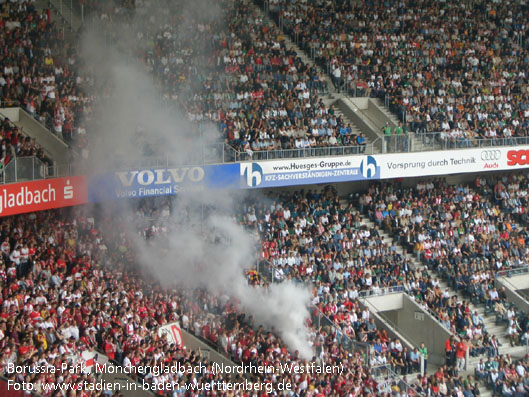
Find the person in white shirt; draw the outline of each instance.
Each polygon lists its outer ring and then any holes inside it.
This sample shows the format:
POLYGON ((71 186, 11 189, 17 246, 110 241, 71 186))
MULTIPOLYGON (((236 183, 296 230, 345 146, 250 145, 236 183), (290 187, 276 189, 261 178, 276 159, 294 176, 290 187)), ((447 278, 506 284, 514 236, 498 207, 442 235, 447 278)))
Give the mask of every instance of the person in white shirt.
POLYGON ((516 327, 514 323, 510 324, 507 331, 507 334, 509 338, 511 346, 515 346, 514 345, 519 343, 520 339, 520 336, 516 327))
POLYGON ((368 307, 366 307, 362 312, 362 320, 365 322, 369 321, 370 317, 370 313, 368 307))
POLYGON ((526 374, 526 370, 524 366, 522 365, 521 361, 519 361, 516 367, 516 371, 521 378, 524 378, 526 374))
POLYGON ((0 246, 0 249, 4 255, 10 255, 11 247, 10 249, 9 237, 6 237, 5 239, 0 246))
POLYGON ((16 264, 17 268, 21 261, 21 256, 20 252, 18 248, 16 248, 11 252, 10 256, 10 260, 16 264))

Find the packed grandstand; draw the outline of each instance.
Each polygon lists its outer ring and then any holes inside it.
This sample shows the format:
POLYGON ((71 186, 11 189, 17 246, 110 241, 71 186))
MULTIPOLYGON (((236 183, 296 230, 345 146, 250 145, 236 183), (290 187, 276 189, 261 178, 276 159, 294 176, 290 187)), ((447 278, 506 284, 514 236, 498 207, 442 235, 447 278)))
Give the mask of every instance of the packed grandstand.
POLYGON ((0 0, 0 132, 1 136, 0 253, 0 394, 7 396, 116 396, 143 395, 194 396, 529 396, 529 305, 524 287, 514 287, 515 280, 529 278, 529 202, 529 101, 527 86, 529 4, 524 0, 495 1, 205 0, 0 0), (118 107, 129 100, 151 102, 161 109, 161 123, 118 107), (50 145, 63 147, 70 165, 58 164, 50 145), (406 306, 413 317, 404 325, 397 312, 406 306))

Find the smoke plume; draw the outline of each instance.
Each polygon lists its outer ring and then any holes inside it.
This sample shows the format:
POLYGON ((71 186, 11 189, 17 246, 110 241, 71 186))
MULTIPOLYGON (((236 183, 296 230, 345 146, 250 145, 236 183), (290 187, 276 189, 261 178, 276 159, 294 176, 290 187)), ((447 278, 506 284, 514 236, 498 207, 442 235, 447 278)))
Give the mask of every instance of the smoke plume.
MULTIPOLYGON (((178 3, 185 22, 176 28, 164 27, 170 19, 163 11, 169 2, 159 2, 161 8, 149 7, 136 10, 135 16, 120 27, 114 20, 112 24, 113 33, 118 32, 119 46, 113 46, 101 27, 85 33, 81 50, 84 68, 93 75, 93 95, 98 96, 100 105, 87 120, 89 135, 93 137, 91 169, 93 173, 142 165, 155 156, 168 157, 171 163, 192 165, 201 164, 205 152, 204 148, 219 136, 218 127, 206 123, 198 135, 195 127, 186 119, 186 110, 178 106, 162 106, 160 99, 162 95, 148 62, 139 62, 134 55, 140 46, 136 38, 149 36, 150 31, 138 32, 138 26, 146 29, 159 28, 169 31, 173 40, 191 41, 200 23, 203 29, 211 29, 225 18, 225 11, 214 1, 190 1, 178 3)), ((243 271, 254 264, 258 255, 256 248, 257 238, 239 225, 234 216, 235 198, 229 191, 183 190, 178 195, 169 219, 163 221, 169 226, 169 232, 161 239, 148 240, 139 237, 132 218, 129 223, 129 235, 136 236, 135 245, 142 267, 163 284, 177 283, 190 288, 206 288, 212 293, 229 295, 239 300, 247 313, 253 315, 256 322, 275 329, 292 350, 298 350, 302 358, 309 359, 312 354, 305 327, 305 319, 309 317, 307 305, 310 301, 310 291, 305 287, 288 283, 273 285, 266 289, 249 286, 243 271)), ((192 50, 198 59, 205 56, 203 43, 198 42, 192 50)), ((132 214, 131 209, 124 209, 123 213, 132 214)))

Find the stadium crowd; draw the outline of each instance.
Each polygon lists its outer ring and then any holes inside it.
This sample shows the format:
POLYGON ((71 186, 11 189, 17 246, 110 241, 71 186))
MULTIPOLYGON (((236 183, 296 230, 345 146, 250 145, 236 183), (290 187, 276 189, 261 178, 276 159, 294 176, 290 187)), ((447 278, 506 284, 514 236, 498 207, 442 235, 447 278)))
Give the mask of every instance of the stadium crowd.
MULTIPOLYGON (((520 174, 501 178, 496 182, 478 178, 474 187, 462 185, 451 186, 440 180, 419 183, 413 188, 398 187, 393 184, 383 184, 373 187, 360 198, 360 205, 374 221, 384 226, 400 244, 404 245, 426 264, 428 268, 435 270, 446 278, 449 284, 465 293, 473 302, 483 302, 504 314, 507 309, 503 306, 505 295, 495 289, 494 280, 497 270, 526 267, 528 230, 526 226, 517 226, 513 217, 526 211, 520 200, 526 192, 525 177, 520 174)), ((449 297, 444 295, 439 289, 431 298, 442 321, 446 321, 453 330, 470 338, 481 340, 485 333, 482 327, 482 320, 471 318, 473 313, 453 307, 449 297), (467 319, 457 318, 457 312, 465 313, 467 319)))
POLYGON ((133 53, 139 56, 149 72, 155 75, 164 103, 184 109, 189 120, 198 124, 213 123, 219 128, 219 142, 226 142, 249 155, 256 152, 270 150, 346 146, 356 146, 350 153, 362 151, 367 138, 352 134, 352 127, 335 115, 334 107, 326 107, 319 95, 326 92, 326 82, 317 70, 303 63, 296 52, 285 45, 284 39, 277 27, 267 22, 255 6, 239 1, 224 1, 213 7, 218 14, 215 18, 181 2, 168 3, 168 14, 151 13, 153 7, 157 7, 156 2, 146 2, 134 12, 125 7, 94 7, 94 18, 108 28, 111 37, 124 25, 133 29, 132 36, 139 38, 134 44, 133 53), (186 26, 194 35, 182 31, 181 26, 186 26), (152 15, 149 19, 138 16, 152 15))
POLYGON ((527 371, 529 368, 529 362, 526 360, 513 361, 509 356, 498 358, 490 357, 486 360, 481 359, 475 369, 475 377, 482 380, 492 389, 494 395, 507 396, 521 396, 529 393, 529 381, 527 378, 527 371))
MULTIPOLYGON (((236 362, 254 363, 303 362, 287 349, 276 335, 260 327, 238 309, 237 302, 200 291, 189 291, 181 287, 164 289, 133 270, 135 261, 132 241, 123 233, 107 230, 117 220, 95 219, 86 208, 57 211, 2 218, 2 257, 1 362, 5 375, 38 383, 75 381, 91 377, 51 376, 5 373, 8 363, 58 365, 69 360, 74 365, 81 351, 98 349, 119 365, 150 365, 164 363, 197 363, 203 360, 198 354, 174 346, 168 349, 165 340, 155 333, 159 326, 177 321, 186 329, 207 341, 236 362)), ((284 193, 269 200, 250 199, 241 204, 237 218, 246 228, 254 228, 262 236, 262 258, 272 262, 273 278, 312 283, 314 303, 335 324, 317 327, 313 315, 311 333, 318 361, 343 363, 352 370, 339 379, 315 378, 291 379, 305 395, 354 393, 361 395, 377 388, 363 356, 346 348, 346 339, 370 344, 369 365, 387 364, 406 377, 417 372, 421 353, 427 360, 427 347, 421 346, 410 351, 398 340, 390 340, 384 331, 377 329, 368 310, 360 308, 358 297, 361 290, 373 292, 391 286, 402 285, 421 302, 427 302, 430 294, 441 296, 436 303, 449 313, 450 326, 460 333, 472 328, 472 344, 480 325, 457 299, 443 299, 432 278, 417 281, 408 259, 397 252, 396 245, 382 242, 376 228, 362 226, 358 211, 349 203, 341 202, 332 190, 284 193)), ((488 184, 478 180, 474 189, 463 185, 451 187, 437 180, 432 188, 420 183, 415 191, 389 185, 373 186, 360 201, 362 210, 372 213, 373 203, 386 206, 386 210, 397 220, 399 210, 408 206, 402 199, 410 200, 414 219, 423 216, 413 231, 427 231, 425 218, 434 223, 431 199, 435 201, 437 189, 445 194, 447 211, 456 212, 460 203, 460 219, 469 219, 472 205, 485 207, 494 199, 501 199, 506 213, 520 214, 520 204, 506 197, 508 191, 522 198, 528 183, 523 177, 506 177, 488 184)), ((477 386, 473 378, 462 379, 454 365, 449 365, 433 374, 410 381, 418 391, 448 390, 447 394, 469 390, 476 396, 477 386)), ((221 379, 220 375, 211 373, 208 362, 206 371, 195 378, 147 374, 147 381, 158 384, 170 381, 202 383, 221 379)), ((170 201, 154 200, 138 207, 137 219, 169 216, 170 201)), ((507 370, 511 364, 497 364, 505 374, 499 379, 492 377, 495 388, 515 388, 527 380, 525 373, 517 377, 507 370)), ((506 223, 492 215, 492 211, 480 225, 498 228, 506 223)), ((495 350, 484 349, 493 362, 509 362, 509 357, 499 356, 495 350)), ((153 231, 166 233, 164 226, 140 228, 148 239, 153 231)), ((447 262, 460 267, 465 263, 447 255, 447 262)), ((250 282, 267 285, 252 272, 250 282)), ((433 254, 429 266, 435 269, 437 256, 433 254)), ((274 383, 279 380, 267 375, 264 381, 274 383)), ((519 372, 527 363, 513 363, 519 372)), ((472 212, 473 223, 482 219, 472 212)), ((488 344, 474 344, 476 349, 488 344)), ((402 235, 395 225, 395 234, 402 235)))
POLYGON ((4 107, 21 106, 36 119, 44 124, 57 135, 69 142, 75 137, 83 133, 84 129, 80 123, 83 114, 88 112, 93 98, 85 94, 80 88, 85 83, 78 67, 76 53, 67 43, 51 19, 49 11, 39 12, 30 1, 20 1, 18 2, 1 2, 0 7, 2 17, 0 21, 0 38, 3 48, 9 49, 0 60, 1 73, 0 78, 0 101, 4 107))
MULTIPOLYGON (((477 138, 490 139, 492 143, 513 143, 515 138, 526 139, 529 107, 525 85, 527 77, 523 69, 527 59, 523 15, 528 14, 527 6, 520 2, 482 3, 416 1, 359 3, 339 1, 330 4, 274 0, 269 3, 272 13, 290 35, 327 70, 339 87, 346 81, 366 96, 391 97, 391 107, 405 120, 400 131, 440 131, 439 138, 461 148, 477 138), (468 19, 473 21, 468 27, 463 21, 468 19)), ((224 0, 207 13, 178 1, 166 3, 167 13, 152 12, 158 5, 152 1, 84 2, 87 20, 97 20, 109 42, 118 44, 118 32, 124 26, 135 39, 132 48, 125 49, 124 54, 138 57, 155 79, 163 104, 182 109, 200 134, 206 122, 218 126, 218 143, 226 142, 249 156, 256 152, 280 149, 306 149, 326 147, 352 146, 350 153, 361 152, 367 141, 363 135, 355 136, 350 126, 322 101, 320 95, 327 93, 326 81, 317 69, 303 63, 295 51, 286 47, 283 35, 275 25, 267 23, 256 7, 241 1, 224 0)), ((2 58, 1 99, 7 106, 19 104, 58 135, 74 143, 87 156, 87 131, 99 128, 93 115, 111 89, 105 82, 95 81, 93 72, 78 57, 80 42, 69 46, 51 20, 49 12, 37 12, 32 2, 2 3, 2 44, 14 50, 2 58)))
MULTIPOLYGON (((198 352, 192 352, 175 345, 167 346, 167 341, 156 333, 159 326, 177 321, 185 329, 207 341, 236 362, 256 365, 303 364, 295 352, 289 352, 278 336, 263 329, 237 309, 237 302, 198 290, 190 291, 180 286, 164 289, 156 282, 151 282, 146 274, 137 273, 134 269, 135 257, 132 243, 125 234, 105 229, 113 223, 106 219, 96 220, 85 207, 71 210, 44 212, 2 219, 2 250, 0 336, 0 364, 4 375, 11 380, 33 382, 38 393, 48 396, 44 384, 53 383, 93 382, 95 375, 74 373, 38 374, 24 370, 20 373, 8 372, 9 365, 29 365, 62 367, 63 363, 77 364, 82 352, 97 350, 118 365, 151 366, 169 365, 179 362, 182 366, 203 363, 205 369, 196 375, 147 373, 143 379, 154 386, 176 381, 177 389, 172 395, 199 395, 185 394, 183 382, 198 384, 235 380, 214 372, 211 367, 198 352)), ((362 356, 343 347, 326 328, 311 330, 317 362, 344 364, 345 371, 340 375, 326 374, 310 376, 292 373, 263 375, 262 383, 274 385, 281 380, 290 380, 297 395, 366 395, 376 390, 376 384, 369 374, 362 356)), ((137 212, 145 214, 144 206, 137 212)), ((257 395, 267 395, 262 390, 257 395)), ((218 395, 228 395, 218 390, 218 395)))
MULTIPOLYGON (((271 14, 280 17, 284 28, 328 70, 337 86, 348 80, 366 96, 390 96, 398 113, 407 115, 401 131, 437 131, 440 138, 460 147, 479 137, 505 143, 515 137, 526 137, 529 103, 524 89, 526 53, 523 43, 524 29, 520 16, 527 12, 526 6, 515 1, 492 5, 478 4, 473 9, 463 2, 391 2, 383 9, 377 0, 371 6, 342 1, 333 2, 330 11, 324 3, 283 2, 278 0, 270 2, 271 14), (471 27, 462 26, 463 20, 471 17, 474 22, 471 27)), ((102 24, 110 42, 117 42, 119 26, 126 26, 136 39, 130 52, 141 60, 149 73, 153 73, 163 103, 181 108, 200 132, 205 121, 218 125, 219 139, 248 154, 266 150, 353 146, 351 153, 360 152, 366 143, 366 137, 353 135, 351 126, 335 115, 333 107, 326 107, 319 96, 326 92, 325 81, 318 70, 303 63, 293 49, 286 47, 281 33, 275 25, 266 22, 255 6, 238 1, 223 1, 216 6, 217 18, 194 9, 183 11, 181 2, 167 3, 167 13, 152 13, 156 3, 147 1, 137 4, 128 1, 110 2, 85 2, 87 15, 102 24), (181 31, 177 26, 186 26, 193 34, 181 31)), ((45 123, 56 133, 86 149, 86 131, 96 127, 93 111, 111 88, 94 81, 92 71, 85 68, 77 55, 79 49, 66 44, 51 20, 49 12, 38 13, 30 2, 4 2, 2 40, 7 47, 19 50, 2 59, 2 101, 8 105, 21 104, 34 116, 45 123)))
POLYGON ((347 1, 317 2, 270 0, 269 5, 271 13, 284 28, 331 75, 336 87, 349 86, 349 92, 360 96, 389 97, 390 106, 406 124, 409 131, 440 132, 439 138, 451 142, 454 146, 469 145, 474 139, 489 139, 493 142, 513 142, 513 137, 521 138, 520 142, 526 143, 529 111, 529 98, 526 91, 527 75, 525 70, 528 62, 526 17, 529 12, 528 4, 519 1, 463 2, 450 0, 441 2, 425 0, 351 2, 347 1))
MULTIPOLYGON (((399 286, 427 308, 461 341, 472 356, 500 357, 497 349, 505 338, 511 345, 526 343, 529 323, 526 315, 517 319, 516 309, 507 304, 504 292, 494 289, 495 271, 526 266, 526 251, 527 227, 517 230, 512 217, 526 217, 527 179, 520 174, 488 180, 478 178, 473 188, 467 185, 449 185, 442 180, 421 181, 414 188, 405 188, 398 183, 374 184, 358 200, 359 209, 374 221, 376 227, 370 228, 361 224, 359 214, 351 204, 340 201, 332 189, 322 192, 315 191, 285 192, 280 195, 248 202, 240 211, 246 224, 256 228, 262 236, 262 257, 270 263, 276 280, 289 279, 313 284, 315 291, 315 304, 338 325, 348 337, 370 343, 372 351, 385 353, 373 356, 373 363, 389 363, 397 372, 406 373, 415 367, 412 362, 416 352, 407 352, 405 361, 395 356, 394 342, 377 331, 374 323, 363 321, 370 316, 363 313, 356 300, 360 293, 377 294, 388 288, 399 286), (485 328, 483 317, 469 310, 469 301, 486 303, 508 326, 504 335, 490 335, 485 328), (409 249, 430 269, 438 271, 439 277, 431 277, 425 270, 415 269, 406 256, 398 253, 395 243, 385 244, 379 237, 378 227, 388 230, 398 243, 409 249), (453 296, 439 288, 439 279, 442 275, 462 296, 453 296)), ((456 373, 463 369, 465 360, 453 361, 448 369, 456 373)))
MULTIPOLYGON (((359 213, 351 203, 342 203, 334 190, 283 193, 269 202, 251 199, 240 206, 239 217, 244 226, 257 230, 262 240, 262 259, 271 264, 271 278, 312 284, 314 305, 331 320, 332 326, 317 328, 313 316, 311 333, 319 361, 345 363, 348 372, 340 377, 291 377, 299 395, 368 395, 377 389, 366 365, 389 365, 404 376, 418 372, 421 355, 428 360, 425 345, 408 350, 399 340, 391 340, 358 301, 361 291, 376 294, 385 288, 399 286, 432 310, 452 333, 467 341, 473 355, 488 355, 483 367, 475 372, 499 393, 516 396, 528 391, 527 363, 498 355, 498 337, 488 334, 480 317, 464 302, 440 290, 437 278, 413 269, 409 256, 398 253, 397 244, 401 244, 473 302, 484 301, 510 324, 506 333, 511 344, 527 343, 528 322, 507 307, 502 293, 492 287, 497 270, 526 266, 528 227, 518 228, 514 219, 527 219, 528 181, 522 174, 489 181, 478 179, 473 187, 433 180, 408 188, 396 183, 375 184, 359 200, 359 213), (345 348, 345 340, 370 344, 370 355, 366 358, 345 348), (378 231, 383 228, 395 236, 396 243, 383 242, 378 231), (377 227, 371 228, 362 225, 360 213, 368 214, 377 227)), ((7 377, 34 382, 42 393, 44 382, 65 383, 94 378, 90 375, 8 374, 7 364, 74 364, 82 351, 98 349, 119 365, 152 365, 175 362, 195 364, 203 360, 198 353, 175 346, 169 348, 156 331, 159 326, 178 320, 182 327, 212 344, 236 362, 303 362, 272 332, 264 330, 241 313, 236 302, 179 287, 165 290, 129 268, 136 263, 131 240, 104 228, 107 220, 96 220, 83 209, 39 213, 1 219, 1 262, 0 364, 7 377)), ((315 50, 317 61, 330 66, 336 85, 348 78, 368 95, 393 97, 410 130, 444 131, 448 140, 526 136, 529 103, 524 90, 526 51, 518 47, 519 15, 528 14, 524 5, 505 1, 475 13, 462 2, 391 2, 384 12, 376 1, 363 5, 339 1, 331 4, 271 1, 271 11, 280 11, 285 28, 315 50), (462 16, 472 14, 477 26, 462 26, 462 16), (377 18, 365 8, 375 6, 377 18), (432 13, 419 12, 430 6, 432 13)), ((320 100, 327 89, 319 71, 302 63, 294 50, 286 47, 279 30, 265 21, 254 6, 241 1, 220 1, 221 19, 197 12, 179 13, 181 2, 168 3, 168 13, 142 18, 156 2, 147 2, 138 10, 129 1, 115 4, 92 1, 87 4, 110 36, 116 38, 116 22, 129 24, 136 39, 133 51, 156 78, 164 105, 182 107, 198 132, 208 122, 219 125, 219 140, 251 155, 262 150, 349 146, 363 147, 366 138, 353 136, 351 128, 320 100)), ((1 58, 1 99, 8 105, 23 103, 28 112, 68 140, 85 136, 96 99, 82 92, 91 79, 84 76, 74 49, 66 46, 46 13, 38 14, 30 3, 3 2, 0 39, 6 48, 17 50, 1 58)), ((473 378, 461 379, 454 361, 431 376, 417 377, 416 388, 431 394, 479 395, 473 378)), ((3 159, 17 155, 45 156, 35 142, 23 136, 8 120, 1 123, 3 159)), ((148 382, 206 383, 221 379, 206 362, 206 371, 193 377, 148 374, 148 382)), ((251 283, 267 285, 252 272, 251 283)), ((264 382, 274 384, 280 379, 267 375, 264 382)))

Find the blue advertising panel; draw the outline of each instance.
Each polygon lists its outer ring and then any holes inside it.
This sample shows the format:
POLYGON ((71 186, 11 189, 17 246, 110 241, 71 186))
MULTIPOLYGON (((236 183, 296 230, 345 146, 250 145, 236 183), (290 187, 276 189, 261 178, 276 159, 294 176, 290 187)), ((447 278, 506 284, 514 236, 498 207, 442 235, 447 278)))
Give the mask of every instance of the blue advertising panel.
POLYGON ((240 188, 239 173, 239 164, 226 164, 222 165, 188 166, 165 168, 141 169, 111 172, 90 177, 88 181, 88 198, 90 202, 95 202, 123 198, 132 198, 173 195, 185 189, 218 188, 240 188))
POLYGON ((380 168, 374 156, 357 156, 326 158, 297 159, 278 161, 256 162, 241 163, 240 174, 242 179, 241 188, 259 188, 317 184, 326 183, 345 182, 380 178, 380 168))

